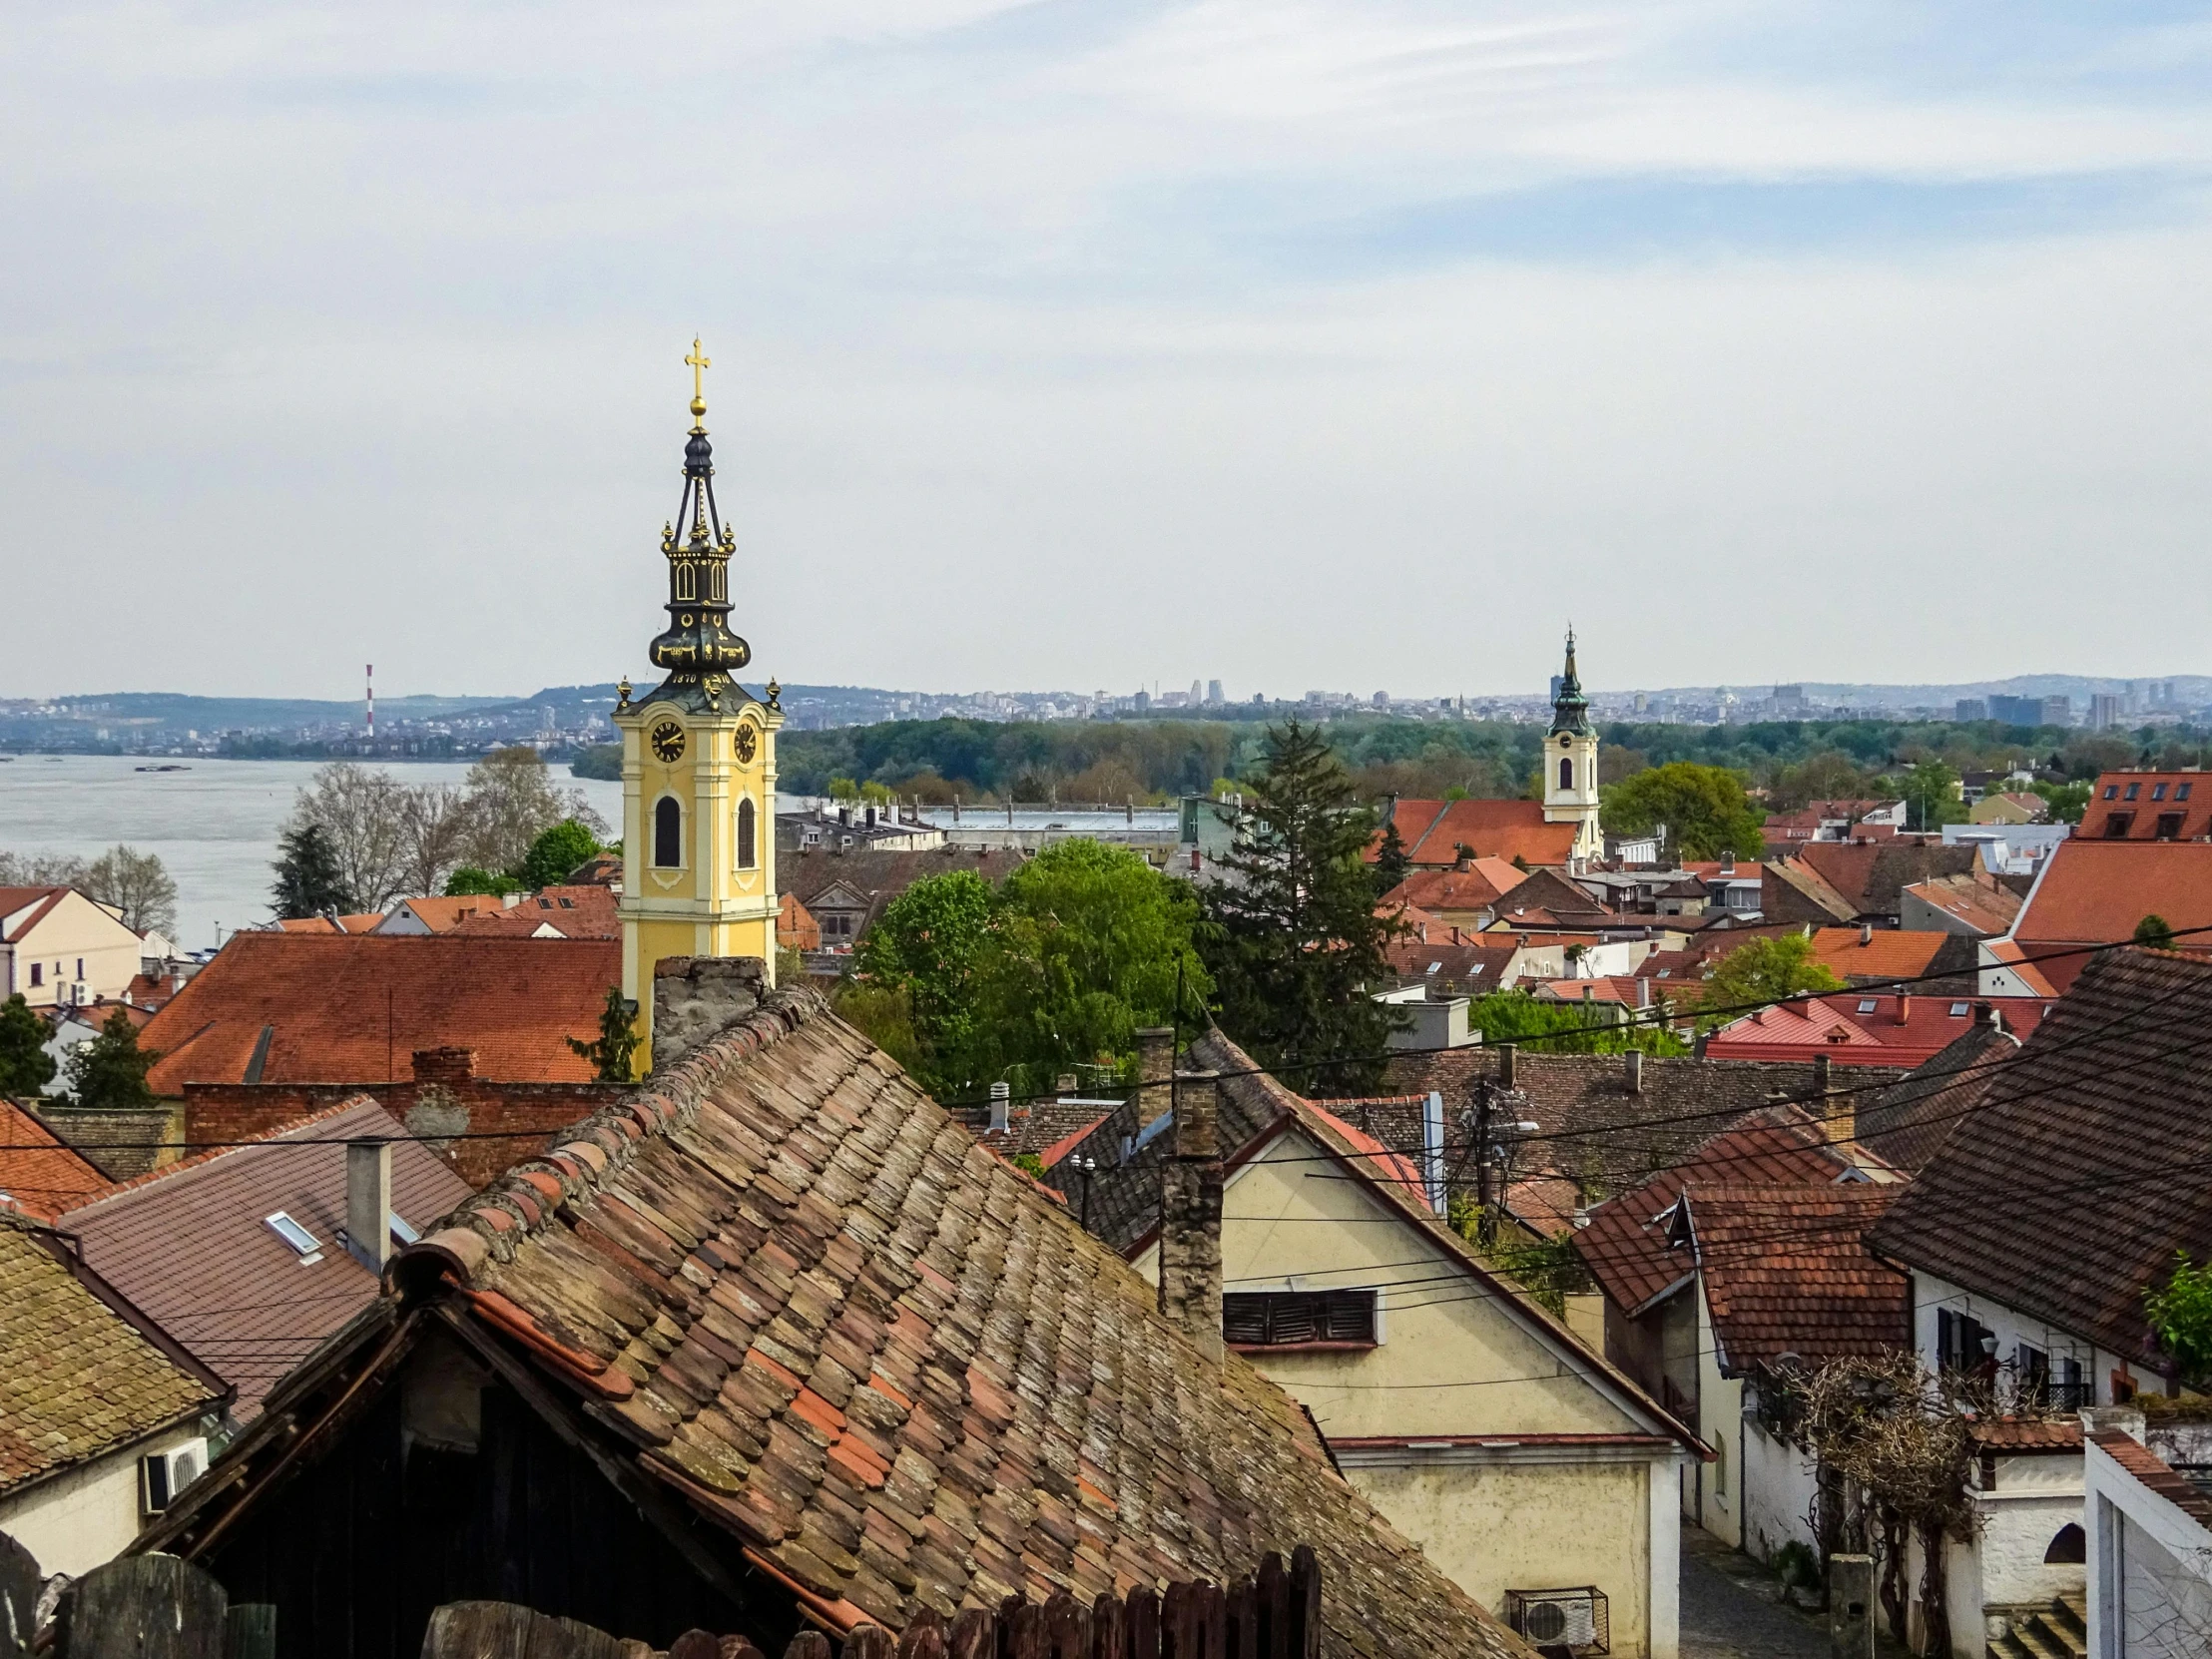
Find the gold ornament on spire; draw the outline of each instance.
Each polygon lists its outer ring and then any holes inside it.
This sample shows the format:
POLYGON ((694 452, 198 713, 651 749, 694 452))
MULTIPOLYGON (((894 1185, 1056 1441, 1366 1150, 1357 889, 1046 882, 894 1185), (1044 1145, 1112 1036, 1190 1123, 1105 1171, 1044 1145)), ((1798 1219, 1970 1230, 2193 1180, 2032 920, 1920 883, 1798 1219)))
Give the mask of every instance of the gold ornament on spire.
MULTIPOLYGON (((703 392, 703 376, 705 369, 711 366, 711 359, 704 354, 699 336, 695 336, 692 352, 683 360, 694 369, 695 386, 694 397, 690 406, 696 422, 702 421, 706 408, 703 392)), ((701 430, 696 423, 693 430, 701 430)))

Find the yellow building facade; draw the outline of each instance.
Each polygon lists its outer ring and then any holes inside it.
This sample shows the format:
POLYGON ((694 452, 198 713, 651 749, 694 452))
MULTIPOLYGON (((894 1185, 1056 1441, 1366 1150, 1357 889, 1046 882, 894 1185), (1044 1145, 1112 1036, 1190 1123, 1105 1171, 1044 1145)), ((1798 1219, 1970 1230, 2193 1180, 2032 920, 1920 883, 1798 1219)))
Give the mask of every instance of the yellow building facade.
POLYGON ((779 900, 775 866, 776 737, 784 722, 775 682, 757 699, 734 679, 751 658, 749 645, 730 630, 730 567, 736 535, 719 516, 700 374, 709 363, 696 344, 690 359, 696 379, 678 515, 664 529, 660 548, 668 567, 668 628, 651 643, 650 660, 667 678, 638 698, 625 680, 612 721, 622 736, 624 877, 618 908, 623 930, 623 991, 638 1008, 641 1068, 650 1068, 654 969, 665 957, 758 956, 773 982, 779 900))

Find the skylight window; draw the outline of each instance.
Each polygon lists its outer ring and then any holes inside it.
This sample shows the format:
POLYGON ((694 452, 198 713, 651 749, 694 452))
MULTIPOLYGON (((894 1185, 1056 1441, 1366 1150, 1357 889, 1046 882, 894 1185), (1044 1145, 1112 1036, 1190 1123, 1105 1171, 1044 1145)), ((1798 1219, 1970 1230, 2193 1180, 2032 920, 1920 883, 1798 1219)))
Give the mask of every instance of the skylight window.
POLYGON ((1426 974, 1433 975, 1440 971, 1442 965, 1440 961, 1434 961, 1427 965, 1426 974))
POLYGON ((2176 786, 2173 799, 2178 802, 2186 801, 2190 799, 2192 788, 2192 784, 2188 782, 2182 782, 2176 786))
POLYGON ((1964 1017, 1970 1012, 1968 1003, 1960 1001, 1951 1003, 1949 1007, 1949 1013, 1951 1017, 1964 1017))
POLYGON ((2117 798, 2118 785, 2108 785, 2103 792, 2103 799, 2109 801, 2117 798))
POLYGON ((1871 1014, 1877 1011, 1878 1001, 1873 998, 1864 998, 1858 1004, 1857 1012, 1861 1014, 1871 1014))
POLYGON ((2140 787, 2139 783, 2130 783, 2125 787, 2124 800, 2133 801, 2138 798, 2140 787))
POLYGON ((2159 783, 2152 788, 2151 800, 2155 802, 2165 800, 2167 792, 2167 784, 2159 783))
POLYGON ((314 1236, 284 1212, 280 1211, 265 1217, 265 1224, 298 1255, 300 1266, 310 1265, 321 1260, 321 1246, 314 1236))
POLYGON ((420 1233, 395 1212, 390 1212, 387 1217, 390 1236, 402 1246, 410 1246, 418 1242, 420 1233))

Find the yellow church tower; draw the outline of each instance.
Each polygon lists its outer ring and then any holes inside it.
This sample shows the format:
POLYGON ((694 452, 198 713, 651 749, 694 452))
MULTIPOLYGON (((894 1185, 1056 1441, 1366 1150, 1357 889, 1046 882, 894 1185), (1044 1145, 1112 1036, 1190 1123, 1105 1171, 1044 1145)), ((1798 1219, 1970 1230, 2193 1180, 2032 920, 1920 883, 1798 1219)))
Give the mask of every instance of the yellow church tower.
POLYGON ((759 956, 773 984, 779 902, 775 870, 776 735, 784 721, 774 680, 760 702, 732 678, 750 659, 750 647, 729 629, 729 568, 735 534, 721 519, 713 488, 712 450, 704 424, 703 372, 710 364, 696 339, 689 358, 695 381, 678 516, 664 530, 660 547, 669 564, 668 628, 651 643, 650 660, 667 678, 638 700, 625 679, 612 721, 622 735, 624 877, 618 909, 623 929, 623 992, 637 1006, 641 1070, 651 1065, 654 964, 666 957, 759 956))

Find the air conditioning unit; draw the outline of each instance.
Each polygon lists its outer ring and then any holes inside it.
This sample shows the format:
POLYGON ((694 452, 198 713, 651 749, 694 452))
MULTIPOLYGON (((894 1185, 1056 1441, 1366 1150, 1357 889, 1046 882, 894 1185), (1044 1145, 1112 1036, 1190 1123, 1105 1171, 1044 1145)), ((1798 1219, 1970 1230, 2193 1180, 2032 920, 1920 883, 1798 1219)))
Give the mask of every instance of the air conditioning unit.
POLYGON ((74 1007, 81 1007, 89 1005, 96 999, 89 982, 81 981, 72 981, 68 986, 68 1001, 74 1007))
POLYGON ((1593 1586, 1540 1590, 1507 1590, 1504 1599, 1505 1621, 1532 1646, 1544 1652, 1567 1651, 1579 1656, 1609 1654, 1609 1623, 1607 1597, 1593 1586))
POLYGON ((143 1456, 140 1460, 142 1509, 148 1516, 164 1512, 191 1483, 204 1473, 208 1465, 207 1439, 196 1437, 166 1451, 143 1456))

